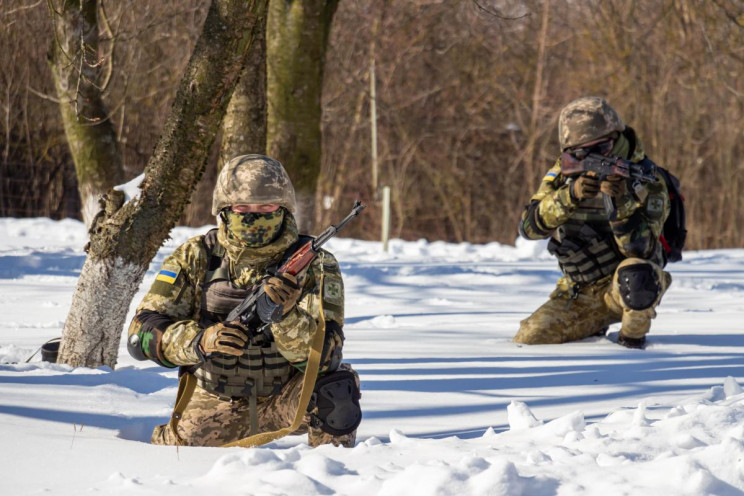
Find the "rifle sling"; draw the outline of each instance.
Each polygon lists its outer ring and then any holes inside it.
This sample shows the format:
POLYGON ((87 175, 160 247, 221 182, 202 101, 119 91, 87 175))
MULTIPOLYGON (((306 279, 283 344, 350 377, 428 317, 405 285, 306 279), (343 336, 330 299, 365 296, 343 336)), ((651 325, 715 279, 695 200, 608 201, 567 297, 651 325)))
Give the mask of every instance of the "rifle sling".
POLYGON ((323 283, 324 275, 321 270, 320 284, 319 313, 319 321, 312 339, 311 348, 303 379, 299 404, 292 423, 287 427, 275 431, 256 434, 233 442, 222 445, 222 447, 253 447, 263 445, 290 434, 297 430, 301 425, 312 395, 320 366, 321 356, 325 334, 325 321, 323 309, 323 283))
MULTIPOLYGON (((325 335, 325 322, 322 296, 319 300, 319 321, 312 340, 310 353, 304 374, 299 404, 293 420, 290 426, 275 431, 255 434, 257 430, 257 413, 255 405, 256 400, 253 394, 250 399, 251 433, 248 437, 222 445, 222 447, 253 447, 265 444, 290 434, 298 429, 301 424, 311 398, 320 365, 321 356, 325 335)), ((181 374, 175 405, 169 424, 179 446, 184 444, 177 430, 178 423, 192 396, 197 383, 196 377, 189 372, 181 374)), ((324 275, 321 271, 320 287, 322 292, 324 275)))
POLYGON ((184 445, 183 440, 178 433, 177 427, 182 415, 191 399, 197 383, 196 377, 190 373, 182 373, 179 379, 179 385, 174 408, 169 423, 169 425, 174 435, 178 445, 184 445))
MULTIPOLYGON (((221 447, 252 447, 265 444, 290 434, 299 428, 312 395, 315 383, 320 366, 321 355, 325 337, 325 321, 323 307, 323 290, 324 274, 321 263, 319 309, 319 321, 311 343, 311 348, 303 380, 299 405, 292 424, 285 428, 276 431, 254 434, 257 430, 256 400, 254 395, 251 395, 250 413, 251 419, 250 435, 240 440, 225 444, 221 447)), ((181 375, 174 408, 169 424, 179 446, 184 444, 177 430, 178 423, 192 396, 197 383, 196 377, 191 373, 197 365, 181 375)), ((306 242, 308 237, 300 236, 305 239, 298 240, 285 254, 286 260, 302 245, 301 241, 306 242)))

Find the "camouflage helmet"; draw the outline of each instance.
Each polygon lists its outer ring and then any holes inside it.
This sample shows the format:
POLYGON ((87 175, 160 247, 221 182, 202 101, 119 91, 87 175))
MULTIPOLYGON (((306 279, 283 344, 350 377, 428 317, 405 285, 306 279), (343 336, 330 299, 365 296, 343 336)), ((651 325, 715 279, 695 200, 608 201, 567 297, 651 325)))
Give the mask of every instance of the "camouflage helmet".
POLYGON ((248 204, 274 204, 284 207, 293 214, 296 210, 296 204, 294 188, 288 175, 281 163, 267 156, 255 154, 236 156, 223 167, 218 176, 213 196, 212 214, 217 216, 222 209, 231 205, 248 204))
POLYGON ((618 114, 605 100, 599 97, 588 96, 580 98, 571 102, 562 109, 559 119, 558 128, 561 151, 596 140, 617 131, 620 132, 624 130, 625 126, 618 114))

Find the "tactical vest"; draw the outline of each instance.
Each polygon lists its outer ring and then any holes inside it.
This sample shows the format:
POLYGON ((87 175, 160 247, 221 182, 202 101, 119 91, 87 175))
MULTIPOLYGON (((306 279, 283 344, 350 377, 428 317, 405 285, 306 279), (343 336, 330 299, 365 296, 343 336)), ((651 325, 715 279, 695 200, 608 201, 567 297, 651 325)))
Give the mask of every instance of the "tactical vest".
POLYGON ((557 258, 562 271, 567 278, 573 283, 583 286, 591 284, 603 278, 614 274, 616 268, 625 257, 621 254, 615 242, 601 196, 594 199, 583 201, 577 210, 566 223, 557 229, 556 237, 551 238, 548 247, 548 251, 557 258))
MULTIPOLYGON (((204 389, 225 399, 244 398, 254 395, 264 397, 279 394, 282 388, 298 371, 281 354, 269 333, 257 332, 246 345, 244 354, 239 357, 216 353, 206 358, 204 363, 192 372, 197 380, 197 384, 204 389)), ((224 320, 229 313, 236 306, 251 292, 253 288, 242 289, 234 287, 230 280, 229 271, 229 259, 225 255, 225 249, 217 241, 217 229, 212 229, 205 235, 204 240, 208 255, 207 271, 202 286, 202 296, 200 318, 200 325, 205 328, 224 320)))

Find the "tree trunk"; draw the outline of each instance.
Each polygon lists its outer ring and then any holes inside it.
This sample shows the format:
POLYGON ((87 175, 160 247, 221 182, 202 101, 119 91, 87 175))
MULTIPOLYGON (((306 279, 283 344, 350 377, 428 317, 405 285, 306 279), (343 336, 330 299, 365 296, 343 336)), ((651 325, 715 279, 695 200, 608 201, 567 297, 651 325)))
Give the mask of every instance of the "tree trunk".
POLYGON ((60 103, 60 108, 66 136, 75 166, 82 209, 82 218, 88 227, 97 211, 98 197, 110 188, 124 181, 124 173, 115 131, 103 100, 100 85, 100 75, 102 64, 98 54, 97 0, 65 0, 60 11, 53 10, 52 15, 55 38, 48 57, 60 103))
POLYGON ((332 19, 339 0, 284 0, 270 2, 267 43, 267 72, 268 120, 267 140, 268 154, 282 162, 287 170, 295 187, 298 206, 298 224, 302 232, 313 232, 315 194, 321 163, 321 101, 325 56, 332 19))
POLYGON ((256 25, 254 40, 249 53, 246 66, 242 73, 228 106, 222 127, 222 140, 218 167, 220 168, 234 156, 252 153, 266 154, 266 144, 267 107, 266 98, 266 19, 256 25))
POLYGON ((140 195, 122 206, 121 194, 109 193, 103 213, 93 223, 87 258, 82 271, 63 332, 59 361, 74 366, 115 366, 120 339, 128 308, 150 262, 180 216, 203 171, 206 158, 225 113, 226 107, 246 59, 257 23, 265 19, 267 0, 212 0, 203 29, 180 84, 173 107, 155 150, 146 167, 140 195))

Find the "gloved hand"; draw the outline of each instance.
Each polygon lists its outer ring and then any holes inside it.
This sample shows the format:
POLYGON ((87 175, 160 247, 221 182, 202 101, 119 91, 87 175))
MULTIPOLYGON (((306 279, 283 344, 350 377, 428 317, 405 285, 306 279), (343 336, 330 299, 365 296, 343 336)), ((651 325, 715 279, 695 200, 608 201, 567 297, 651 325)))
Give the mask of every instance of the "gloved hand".
POLYGON ((274 303, 283 307, 282 315, 286 315, 296 304, 301 294, 301 288, 297 278, 290 274, 285 273, 268 278, 264 283, 264 290, 266 294, 274 303))
POLYGON ((213 325, 205 329, 200 340, 199 344, 203 352, 208 355, 216 352, 234 356, 241 356, 244 352, 244 347, 249 338, 245 328, 240 324, 236 322, 222 322, 213 325))
POLYGON ((571 193, 574 198, 578 200, 593 198, 597 196, 600 190, 600 182, 598 178, 586 175, 582 175, 575 180, 571 186, 571 193))
POLYGON ((622 177, 618 176, 608 176, 605 180, 601 182, 600 187, 601 192, 617 199, 621 197, 626 194, 627 190, 626 180, 622 177))

